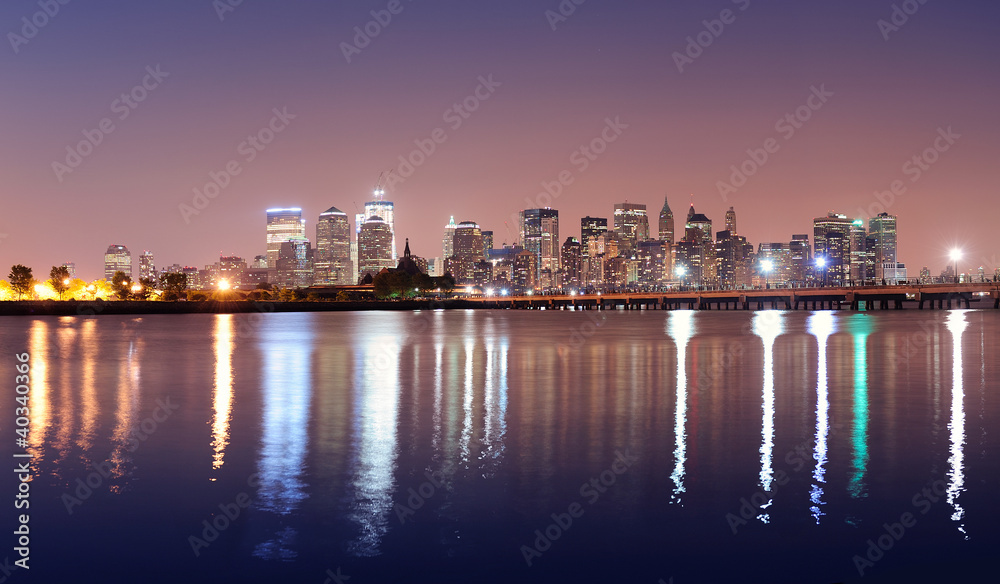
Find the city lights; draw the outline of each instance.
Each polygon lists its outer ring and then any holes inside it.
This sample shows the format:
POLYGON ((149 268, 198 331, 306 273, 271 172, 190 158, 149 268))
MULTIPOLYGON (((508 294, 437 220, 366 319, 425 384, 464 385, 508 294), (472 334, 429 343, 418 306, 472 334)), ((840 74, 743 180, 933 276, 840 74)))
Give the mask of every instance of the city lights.
POLYGON ((222 291, 230 290, 231 286, 231 285, 228 279, 221 279, 218 284, 218 289, 222 291))

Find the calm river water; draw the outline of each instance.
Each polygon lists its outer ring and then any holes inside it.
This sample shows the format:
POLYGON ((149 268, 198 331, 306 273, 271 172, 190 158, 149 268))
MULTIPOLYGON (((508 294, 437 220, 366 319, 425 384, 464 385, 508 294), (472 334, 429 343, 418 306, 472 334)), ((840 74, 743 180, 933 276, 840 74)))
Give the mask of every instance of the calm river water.
POLYGON ((0 407, 1 452, 14 470, 27 460, 30 473, 8 471, 0 485, 3 574, 11 582, 224 582, 385 583, 430 582, 792 582, 969 581, 992 573, 1000 508, 999 310, 877 312, 616 312, 450 311, 0 319, 0 371, 5 382, 0 407), (23 352, 30 367, 29 414, 18 420, 16 367, 23 352), (16 567, 19 524, 27 513, 29 570, 16 567))

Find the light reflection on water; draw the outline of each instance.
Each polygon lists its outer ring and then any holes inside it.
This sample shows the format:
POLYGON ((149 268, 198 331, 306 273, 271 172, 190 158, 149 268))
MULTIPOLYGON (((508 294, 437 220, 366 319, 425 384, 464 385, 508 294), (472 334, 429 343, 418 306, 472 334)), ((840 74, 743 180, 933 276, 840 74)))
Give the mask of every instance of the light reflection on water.
MULTIPOLYGON (((909 505, 914 487, 942 477, 947 484, 945 525, 955 537, 981 538, 982 493, 969 477, 968 436, 987 435, 999 418, 994 402, 982 398, 979 417, 965 414, 966 385, 986 385, 1000 376, 994 355, 1000 325, 989 311, 930 312, 928 331, 898 315, 768 311, 726 314, 685 311, 610 315, 579 344, 568 341, 591 315, 461 312, 266 315, 251 337, 236 336, 238 315, 200 316, 186 320, 105 318, 0 321, 6 338, 21 339, 32 356, 32 409, 29 446, 39 476, 56 477, 61 490, 110 456, 113 477, 102 487, 113 497, 85 504, 110 514, 121 495, 150 496, 162 483, 178 493, 202 485, 222 485, 207 501, 194 494, 180 506, 211 510, 233 497, 224 487, 256 473, 260 479, 246 533, 246 555, 263 561, 294 562, 326 552, 352 558, 400 558, 400 549, 438 545, 446 555, 472 548, 492 562, 503 555, 480 541, 503 542, 529 535, 576 496, 581 481, 605 471, 616 450, 631 447, 642 461, 588 511, 577 534, 625 520, 647 524, 650 542, 664 517, 701 544, 730 535, 721 516, 759 489, 766 498, 754 523, 758 533, 839 541, 838 528, 876 528, 909 505), (184 406, 133 454, 128 448, 131 433, 166 395, 177 395, 184 406), (428 471, 438 471, 444 482, 415 513, 416 524, 398 522, 395 509, 428 471), (777 481, 795 444, 804 444, 808 470, 784 485, 777 481), (918 335, 927 340, 894 370, 882 353, 898 352, 918 335), (174 459, 193 461, 181 475, 159 470, 174 459), (891 500, 875 513, 864 502, 878 495, 891 500), (974 332, 979 341, 971 351, 962 336, 974 332), (978 381, 962 377, 971 368, 978 381)), ((923 533, 935 534, 934 514, 921 519, 923 533)), ((737 547, 750 538, 725 540, 737 547)))

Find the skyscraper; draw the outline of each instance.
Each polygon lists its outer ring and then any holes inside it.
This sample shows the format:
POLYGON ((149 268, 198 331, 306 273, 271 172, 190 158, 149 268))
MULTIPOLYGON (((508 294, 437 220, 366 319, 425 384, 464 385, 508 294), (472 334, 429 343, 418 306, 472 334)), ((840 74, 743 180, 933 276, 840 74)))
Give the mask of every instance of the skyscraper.
POLYGON ((152 252, 148 250, 144 250, 141 254, 139 260, 139 276, 140 280, 144 279, 155 280, 155 272, 154 257, 152 252))
POLYGON ((451 216, 449 222, 444 228, 443 243, 443 259, 446 263, 454 254, 453 244, 455 231, 457 227, 454 220, 454 216, 451 216))
POLYGON ((307 237, 303 235, 296 235, 279 244, 279 251, 275 269, 276 277, 276 283, 283 287, 296 288, 309 287, 313 282, 313 250, 307 237))
POLYGON ((371 215, 362 225, 358 239, 358 276, 363 278, 366 274, 377 275, 384 268, 396 268, 396 261, 392 252, 392 233, 387 223, 380 217, 371 215))
POLYGON ((885 273, 885 264, 897 264, 897 218, 884 212, 869 220, 869 232, 874 238, 874 248, 873 248, 875 271, 874 278, 879 279, 895 279, 895 266, 889 269, 893 271, 891 277, 885 273))
POLYGON ((522 210, 520 214, 520 232, 521 244, 524 249, 533 253, 538 257, 537 265, 539 272, 546 271, 554 274, 559 268, 560 246, 559 237, 558 210, 549 208, 522 210))
POLYGON ((281 243, 288 241, 293 237, 305 237, 305 223, 302 217, 302 208, 275 208, 267 210, 266 249, 269 270, 277 270, 277 262, 279 255, 281 243))
POLYGON ((673 212, 670 208, 666 197, 664 197, 664 203, 660 213, 659 220, 658 231, 659 239, 670 245, 674 243, 675 239, 674 218, 673 212))
POLYGON ((561 271, 562 269, 562 286, 570 288, 575 288, 579 287, 581 283, 582 255, 581 243, 576 237, 568 237, 562 245, 561 271))
POLYGON ((348 215, 335 207, 331 207, 320 215, 317 224, 315 263, 315 283, 320 284, 346 285, 355 283, 353 279, 353 269, 350 254, 351 241, 348 215))
POLYGON ((736 226, 736 214, 732 205, 727 212, 725 218, 725 230, 729 232, 733 236, 737 235, 736 226))
POLYGON ((588 257, 588 247, 591 240, 596 238, 602 234, 608 231, 608 222, 607 218, 601 218, 588 216, 581 219, 581 252, 584 257, 588 257))
POLYGON ((122 271, 131 280, 133 275, 132 270, 132 261, 131 254, 125 245, 111 244, 106 251, 104 264, 105 280, 111 282, 116 271, 122 271))
POLYGON ((614 231, 630 252, 634 250, 638 242, 649 239, 649 228, 646 204, 625 203, 614 204, 614 231))
POLYGON ((817 277, 826 283, 832 285, 841 285, 845 284, 850 275, 850 249, 852 221, 842 214, 829 212, 827 216, 814 219, 814 257, 818 260, 822 257, 823 267, 817 277))
POLYGON ((867 248, 866 241, 867 235, 863 219, 857 219, 852 222, 850 233, 850 267, 849 278, 851 282, 860 284, 868 278, 874 276, 866 273, 866 266, 867 248))
POLYGON ((484 283, 474 281, 473 268, 477 262, 484 260, 485 255, 482 232, 478 224, 471 221, 463 221, 457 225, 454 235, 453 256, 449 263, 451 273, 457 284, 463 285, 484 283))
POLYGON ((380 217, 387 225, 392 235, 391 249, 393 258, 397 258, 397 250, 394 225, 394 206, 393 202, 384 200, 385 194, 385 190, 381 188, 381 178, 380 183, 373 191, 373 200, 365 203, 363 214, 355 214, 357 234, 360 234, 361 227, 370 217, 375 216, 380 217))

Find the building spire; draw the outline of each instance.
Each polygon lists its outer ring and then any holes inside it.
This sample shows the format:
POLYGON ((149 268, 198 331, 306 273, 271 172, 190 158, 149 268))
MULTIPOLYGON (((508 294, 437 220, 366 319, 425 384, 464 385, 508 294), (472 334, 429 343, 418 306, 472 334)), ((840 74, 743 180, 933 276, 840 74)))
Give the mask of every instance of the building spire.
POLYGON ((408 239, 407 237, 405 241, 404 258, 406 259, 410 259, 411 255, 411 254, 408 243, 408 239))

